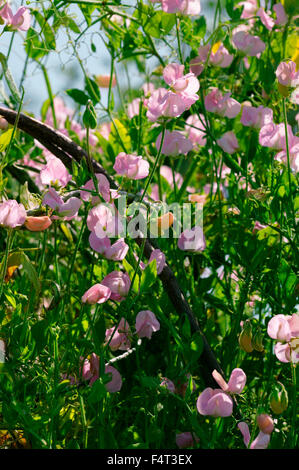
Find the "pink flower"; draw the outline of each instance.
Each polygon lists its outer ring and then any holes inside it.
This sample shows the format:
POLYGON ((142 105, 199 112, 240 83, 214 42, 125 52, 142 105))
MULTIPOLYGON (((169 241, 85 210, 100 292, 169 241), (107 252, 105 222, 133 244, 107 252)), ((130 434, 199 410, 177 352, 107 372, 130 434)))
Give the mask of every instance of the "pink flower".
POLYGON ((115 368, 110 365, 109 365, 105 367, 105 374, 111 374, 111 380, 107 383, 105 384, 106 390, 110 393, 114 393, 120 391, 120 390, 122 386, 122 379, 120 373, 115 368))
POLYGON ((111 291, 110 288, 102 284, 95 284, 89 289, 85 292, 81 299, 83 303, 93 304, 97 303, 100 304, 105 302, 109 299, 111 295, 111 291))
POLYGON ((65 187, 72 178, 72 177, 61 160, 52 155, 47 157, 47 163, 45 167, 40 171, 40 179, 42 184, 44 185, 57 184, 62 187, 65 187))
POLYGON ((231 416, 233 409, 233 401, 231 397, 226 393, 219 389, 206 388, 199 396, 197 400, 197 409, 200 414, 204 415, 208 415, 216 417, 226 417, 231 416))
MULTIPOLYGON (((103 197, 104 201, 109 202, 111 197, 110 190, 110 185, 108 180, 106 176, 102 174, 98 173, 97 172, 96 177, 98 181, 98 190, 99 194, 103 197)), ((100 198, 97 196, 92 196, 90 191, 95 191, 94 183, 92 179, 90 179, 83 187, 83 189, 89 190, 87 191, 81 190, 80 193, 80 197, 83 201, 87 201, 92 200, 92 205, 95 205, 101 202, 100 198)))
POLYGON ((87 225, 89 230, 95 233, 97 238, 115 237, 124 230, 119 216, 116 212, 115 206, 111 204, 99 204, 91 209, 87 217, 87 225))
POLYGON ((161 382, 160 385, 161 386, 167 388, 171 393, 175 393, 176 389, 174 383, 169 379, 165 377, 163 377, 161 382))
POLYGON ((43 231, 47 229, 52 223, 50 217, 46 216, 40 216, 38 217, 30 216, 26 218, 25 225, 28 230, 33 231, 43 231))
POLYGON ((274 352, 279 361, 286 363, 287 362, 291 362, 295 363, 299 362, 299 314, 287 315, 277 314, 269 321, 267 329, 268 335, 272 338, 279 341, 274 348, 274 352))
POLYGON ((241 105, 234 99, 230 97, 231 93, 230 92, 223 95, 218 89, 214 87, 208 95, 206 96, 204 101, 207 111, 213 112, 223 117, 233 118, 237 116, 241 109, 241 105))
POLYGON ((15 30, 26 31, 30 28, 31 18, 29 10, 23 6, 18 9, 14 16, 10 7, 6 3, 0 12, 0 17, 7 23, 5 24, 11 28, 9 29, 15 30))
POLYGON ((246 0, 248 1, 243 1, 238 3, 237 6, 243 6, 243 10, 241 15, 241 19, 247 19, 253 17, 251 16, 255 16, 258 8, 257 4, 257 0, 246 0))
MULTIPOLYGON (((291 169, 295 172, 299 172, 299 139, 295 136, 293 142, 289 143, 289 147, 290 165, 291 169)), ((282 150, 282 151, 277 154, 276 154, 274 158, 278 161, 283 162, 287 167, 287 154, 286 150, 282 150)))
POLYGON ((147 177, 149 173, 149 163, 140 156, 136 156, 122 152, 117 155, 114 166, 113 167, 115 171, 119 174, 135 180, 142 179, 147 177))
POLYGON ((186 432, 182 433, 176 434, 176 445, 181 449, 192 447, 198 442, 199 442, 199 438, 195 435, 190 432, 186 432))
POLYGON ((111 292, 110 299, 118 301, 122 301, 128 293, 130 288, 131 282, 129 277, 127 273, 125 273, 118 271, 114 271, 109 274, 102 280, 101 284, 106 286, 110 288, 111 292))
MULTIPOLYGON (((259 141, 260 145, 274 149, 280 150, 282 149, 286 150, 285 127, 284 123, 277 124, 269 123, 262 127, 259 134, 259 141)), ((290 147, 294 140, 294 135, 293 135, 291 126, 287 124, 288 140, 290 147)))
POLYGON ((205 121, 204 116, 200 114, 201 121, 199 118, 196 114, 192 114, 194 115, 191 115, 187 118, 185 128, 188 139, 193 143, 194 148, 198 146, 205 146, 206 144, 206 130, 204 126, 205 121))
POLYGON ((151 254, 149 260, 148 264, 150 264, 154 259, 156 260, 157 272, 158 275, 162 272, 166 264, 166 258, 163 252, 162 251, 158 249, 154 249, 151 254))
POLYGON ((258 9, 257 14, 259 17, 264 26, 270 31, 272 30, 275 23, 274 21, 264 9, 262 7, 258 9))
POLYGON ((131 119, 135 116, 138 116, 139 114, 139 110, 140 106, 141 98, 135 98, 128 106, 128 108, 127 113, 129 118, 131 119))
POLYGON ((257 108, 252 106, 244 105, 242 110, 241 123, 245 126, 249 126, 258 129, 269 123, 273 122, 273 113, 272 109, 261 106, 257 108))
POLYGON ((178 240, 178 248, 184 251, 199 252, 203 251, 206 247, 206 243, 203 231, 200 226, 196 226, 191 229, 187 229, 182 232, 178 240))
POLYGON ((288 20, 288 16, 286 14, 284 7, 281 3, 278 3, 273 6, 273 10, 275 11, 277 19, 276 18, 275 24, 280 25, 284 25, 286 24, 288 20))
POLYGON ((121 350, 128 350, 131 346, 130 338, 131 334, 130 326, 125 318, 121 318, 121 319, 117 327, 118 328, 112 327, 106 330, 105 342, 109 344, 109 346, 112 351, 121 350))
POLYGON ((212 374, 216 382, 220 385, 221 389, 206 388, 199 396, 197 402, 197 407, 199 414, 206 415, 226 417, 231 415, 233 410, 233 401, 229 393, 236 394, 240 394, 245 386, 246 382, 246 375, 242 369, 237 368, 233 370, 228 383, 226 383, 221 374, 214 370, 212 374))
POLYGON ((70 197, 65 203, 59 195, 54 189, 55 188, 50 187, 48 191, 44 196, 42 204, 47 205, 57 212, 60 217, 64 217, 69 220, 77 215, 82 202, 81 200, 75 197, 70 197))
MULTIPOLYGON (((265 449, 268 447, 270 440, 270 435, 266 434, 261 431, 260 431, 257 437, 252 443, 250 447, 250 449, 265 449)), ((238 427, 241 432, 243 436, 245 447, 246 445, 247 449, 250 441, 250 432, 247 423, 243 422, 239 422, 241 423, 238 423, 238 427)))
POLYGON ((275 73, 278 81, 281 85, 288 87, 296 87, 299 83, 299 70, 297 73, 296 70, 296 63, 291 60, 287 63, 285 62, 281 62, 278 67, 275 73))
POLYGON ((3 130, 7 130, 8 126, 9 125, 7 120, 1 116, 0 117, 0 129, 3 130))
MULTIPOLYGON (((171 132, 167 130, 165 132, 162 148, 162 154, 169 156, 176 156, 180 154, 186 154, 193 149, 193 145, 191 141, 185 137, 182 133, 178 131, 173 131, 171 132)), ((162 134, 159 135, 156 141, 156 146, 157 150, 159 150, 161 143, 162 134)))
POLYGON ((235 152, 239 149, 239 146, 238 141, 233 131, 229 131, 222 135, 223 136, 217 140, 218 145, 226 152, 230 154, 234 153, 235 152))
POLYGON ((156 90, 151 94, 150 98, 145 100, 144 103, 148 110, 147 113, 147 117, 152 121, 156 121, 160 116, 169 117, 178 117, 193 104, 199 99, 197 92, 199 88, 199 83, 195 75, 191 72, 185 75, 183 73, 185 66, 173 63, 166 66, 163 72, 163 77, 166 82, 171 88, 169 91, 164 88, 160 88, 156 90))
POLYGON ((253 56, 257 56, 264 51, 266 46, 264 42, 257 36, 250 35, 247 31, 238 31, 233 34, 232 38, 232 42, 235 48, 242 52, 246 55, 253 56))
POLYGON ((217 42, 212 46, 212 50, 210 55, 209 62, 213 65, 218 66, 222 68, 226 68, 230 66, 233 60, 234 56, 228 52, 228 51, 221 42, 217 42))
POLYGON ((111 245, 111 241, 108 237, 100 238, 96 236, 95 232, 91 232, 89 238, 89 242, 92 249, 101 254, 107 259, 110 259, 114 261, 121 261, 125 258, 129 248, 129 246, 125 243, 123 238, 121 238, 111 245))
MULTIPOLYGON (((95 353, 91 353, 90 359, 85 359, 83 363, 82 370, 82 378, 85 380, 89 380, 90 387, 99 377, 99 357, 95 353)), ((105 374, 108 374, 110 376, 110 380, 105 385, 106 390, 110 393, 118 392, 122 386, 122 381, 121 376, 117 370, 113 367, 109 365, 105 365, 105 374)))
POLYGON ((156 317, 154 313, 148 310, 144 310, 146 311, 141 311, 137 314, 135 323, 136 333, 139 337, 140 338, 146 337, 151 340, 152 333, 160 330, 160 324, 156 317))
MULTIPOLYGON (((179 12, 186 15, 199 15, 200 11, 201 11, 200 0, 161 0, 162 4, 162 10, 167 13, 174 13, 179 12)), ((150 1, 154 1, 156 0, 152 0, 150 1)))
POLYGON ((264 225, 262 224, 258 221, 256 221, 252 231, 253 234, 260 230, 262 230, 268 227, 266 226, 268 225, 264 225))
POLYGON ((16 200, 6 200, 0 204, 0 226, 10 227, 11 228, 15 228, 23 225, 25 222, 27 216, 26 211, 23 204, 19 204, 16 200))

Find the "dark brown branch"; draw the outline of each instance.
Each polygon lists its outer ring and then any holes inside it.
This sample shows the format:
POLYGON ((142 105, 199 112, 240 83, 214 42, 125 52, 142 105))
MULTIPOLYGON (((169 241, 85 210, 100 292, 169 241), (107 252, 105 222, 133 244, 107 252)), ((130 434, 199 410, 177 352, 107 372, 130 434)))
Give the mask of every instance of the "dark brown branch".
MULTIPOLYGON (((198 332, 203 340, 203 352, 200 358, 203 375, 206 385, 219 387, 214 380, 212 376, 213 369, 216 369, 223 375, 221 368, 203 333, 200 328, 197 320, 182 292, 175 276, 170 267, 166 264, 159 276, 168 295, 178 314, 182 315, 186 315, 189 320, 191 327, 193 333, 198 332)), ((87 153, 79 146, 69 138, 58 131, 53 129, 47 125, 21 113, 19 116, 18 128, 29 134, 36 139, 59 158, 68 166, 69 162, 72 158, 78 162, 87 157, 87 153)), ((13 125, 16 119, 17 114, 16 112, 0 106, 0 113, 9 123, 13 125)), ((96 173, 101 173, 105 175, 114 189, 117 189, 117 185, 114 180, 110 177, 99 163, 93 160, 93 166, 96 173)), ((145 256, 149 258, 154 248, 148 238, 145 243, 144 252, 145 256)), ((137 238, 136 241, 140 246, 143 242, 142 238, 137 238)))

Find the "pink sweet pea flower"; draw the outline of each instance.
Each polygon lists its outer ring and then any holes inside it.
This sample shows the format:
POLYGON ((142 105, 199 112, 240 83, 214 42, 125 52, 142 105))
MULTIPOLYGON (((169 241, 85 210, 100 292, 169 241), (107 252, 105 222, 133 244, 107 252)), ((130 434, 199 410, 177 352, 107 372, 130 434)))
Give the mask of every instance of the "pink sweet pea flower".
MULTIPOLYGON (((161 0, 162 4, 162 10, 167 13, 174 13, 179 12, 186 15, 199 15, 201 10, 200 0, 161 0)), ((152 0, 150 1, 154 1, 156 0, 152 0)))
POLYGON ((154 259, 156 260, 157 272, 158 275, 162 272, 166 264, 166 258, 164 254, 161 250, 157 249, 154 249, 151 254, 149 259, 148 264, 150 264, 154 259))
POLYGON ((109 346, 112 351, 121 350, 128 350, 131 346, 130 338, 131 334, 131 330, 129 324, 125 318, 121 318, 121 319, 117 327, 118 328, 112 327, 106 330, 106 334, 105 341, 109 346))
POLYGON ((199 252, 204 251, 206 247, 206 243, 203 231, 200 226, 196 226, 191 229, 187 229, 182 232, 178 240, 178 247, 180 250, 194 252, 199 252))
POLYGON ((137 334, 139 338, 148 337, 146 338, 151 339, 152 333, 160 330, 160 324, 156 317, 154 313, 148 310, 144 310, 146 311, 141 311, 137 314, 135 323, 136 333, 137 334))
POLYGON ((111 245, 111 241, 108 237, 98 238, 94 232, 91 232, 89 238, 89 242, 92 249, 101 254, 107 259, 115 261, 122 261, 126 257, 129 247, 125 242, 123 238, 121 238, 111 245))
POLYGON ((115 237, 124 230, 119 216, 116 212, 116 208, 112 205, 102 204, 98 204, 89 211, 87 218, 87 226, 90 231, 95 233, 97 238, 115 237))
POLYGON ((40 171, 40 179, 42 184, 44 185, 57 184, 62 187, 65 187, 72 178, 72 177, 61 160, 52 155, 47 157, 47 163, 45 167, 40 171))
MULTIPOLYGON (((171 132, 167 130, 165 132, 162 148, 162 154, 169 156, 176 156, 182 154, 186 154, 193 149, 193 145, 191 141, 185 137, 182 133, 178 131, 173 131, 171 132)), ((159 150, 161 143, 162 134, 159 135, 156 141, 156 146, 157 150, 159 150)))
MULTIPOLYGON (((99 87, 104 88, 109 88, 110 82, 110 75, 99 75, 95 77, 95 80, 99 87)), ((115 87, 117 83, 116 81, 116 77, 114 74, 112 77, 111 86, 114 87, 115 87)))
POLYGON ((288 87, 296 87, 299 83, 299 70, 297 73, 296 70, 296 63, 292 61, 287 62, 289 63, 283 62, 281 62, 278 67, 275 73, 278 81, 281 85, 288 87))
POLYGON ((262 7, 258 9, 257 14, 264 26, 270 31, 272 30, 275 23, 274 21, 265 10, 262 7))
POLYGON ((224 134, 221 138, 217 139, 217 144, 226 152, 230 154, 232 154, 238 150, 239 146, 238 141, 233 131, 229 131, 224 134))
POLYGON ((130 288, 131 282, 129 277, 127 273, 125 273, 118 271, 114 271, 109 274, 102 280, 101 284, 106 286, 110 288, 111 292, 110 299, 118 301, 122 301, 128 293, 130 288))
POLYGON ((179 64, 168 64, 163 71, 163 77, 167 84, 170 85, 171 89, 160 88, 156 90, 151 94, 150 98, 145 100, 144 103, 147 108, 147 117, 152 121, 156 121, 160 116, 169 117, 178 117, 193 104, 199 99, 197 92, 199 89, 199 83, 192 71, 184 76, 184 66, 179 64))
POLYGON ((241 109, 241 105, 234 99, 230 97, 232 93, 228 92, 224 96, 217 88, 213 87, 210 93, 206 96, 204 101, 205 107, 209 112, 213 112, 223 117, 233 118, 237 116, 241 109))
POLYGON ((243 370, 239 368, 235 368, 232 372, 230 376, 229 382, 227 384, 219 372, 215 370, 213 371, 212 375, 215 381, 216 381, 223 391, 238 394, 242 393, 246 383, 246 375, 243 370))
POLYGON ((199 396, 197 400, 197 409, 200 414, 204 415, 208 415, 216 417, 226 417, 231 416, 233 409, 233 401, 231 397, 226 393, 220 389, 206 388, 199 396))
POLYGON ((110 365, 109 365, 105 367, 105 374, 111 374, 111 380, 107 383, 105 384, 106 390, 110 393, 114 393, 120 391, 120 390, 122 386, 122 379, 120 373, 115 368, 110 365))
MULTIPOLYGON (((89 380, 90 387, 99 377, 99 357, 95 353, 91 353, 90 359, 85 359, 83 363, 82 370, 82 378, 85 380, 89 380)), ((122 381, 121 376, 117 370, 113 367, 109 365, 105 365, 105 374, 111 374, 111 379, 105 385, 106 390, 110 393, 118 392, 122 386, 122 381)))
POLYGON ((69 198, 65 203, 59 195, 54 189, 55 188, 50 187, 48 191, 44 196, 42 204, 47 205, 57 212, 60 217, 64 217, 69 220, 77 215, 82 202, 79 198, 73 197, 69 198))
POLYGON ((264 42, 257 36, 253 36, 246 31, 241 30, 234 33, 232 37, 232 42, 234 47, 246 55, 251 56, 257 56, 265 50, 266 46, 264 42))
POLYGON ((26 31, 30 28, 31 18, 29 10, 23 6, 18 9, 14 16, 13 13, 7 2, 0 11, 0 17, 5 21, 7 26, 12 30, 26 31))
POLYGON ((284 7, 281 3, 278 3, 273 6, 273 10, 274 10, 276 14, 276 18, 277 18, 275 22, 276 25, 284 25, 286 24, 288 20, 288 16, 286 14, 284 7))
POLYGON ((142 179, 147 177, 149 173, 149 163, 140 156, 128 154, 122 152, 117 155, 113 169, 119 174, 135 180, 142 179))
POLYGON ((141 98, 135 98, 128 106, 127 113, 129 118, 131 119, 135 116, 137 116, 139 115, 139 111, 140 107, 141 98))
POLYGON ((257 108, 252 106, 244 105, 242 111, 242 115, 240 121, 245 126, 253 127, 259 129, 265 125, 273 122, 273 113, 272 109, 266 107, 260 106, 257 108))
POLYGON ((247 19, 252 17, 256 15, 257 9, 258 9, 257 0, 246 0, 248 1, 243 1, 238 3, 237 6, 243 6, 243 10, 241 15, 241 19, 247 19))
POLYGON ((89 289, 85 292, 81 299, 83 303, 94 304, 96 303, 99 304, 106 302, 110 298, 111 294, 111 292, 110 288, 102 284, 95 284, 89 289))
POLYGON ((25 223, 27 215, 23 204, 19 204, 16 200, 6 200, 0 204, 0 225, 5 227, 14 228, 21 226, 25 223))
POLYGON ((193 143, 194 149, 198 146, 205 146, 206 144, 206 130, 204 126, 205 121, 204 116, 200 114, 201 121, 197 115, 193 114, 194 115, 191 115, 187 118, 185 127, 187 138, 193 143))
POLYGON ((174 383, 169 379, 165 377, 163 377, 161 381, 160 386, 167 388, 171 393, 175 393, 176 391, 176 389, 174 383))
POLYGON ((215 66, 218 66, 222 68, 226 68, 230 66, 233 60, 234 56, 228 52, 228 51, 221 42, 217 42, 212 46, 212 50, 210 55, 209 62, 210 63, 215 66))
POLYGON ((186 432, 182 433, 176 434, 176 446, 177 444, 178 448, 183 449, 191 447, 195 447, 194 446, 198 441, 199 443, 199 438, 195 435, 190 432, 186 432))
MULTIPOLYGON (((109 181, 105 175, 98 173, 97 172, 96 177, 98 181, 98 190, 99 194, 103 197, 104 201, 109 202, 111 198, 110 187, 109 181)), ((89 191, 93 191, 95 190, 94 183, 92 179, 90 179, 83 187, 83 188, 80 192, 80 198, 84 201, 88 201, 91 199, 93 205, 99 204, 101 201, 99 197, 97 196, 92 196, 90 192, 89 191), (84 189, 88 190, 88 191, 84 191, 84 189)))
MULTIPOLYGON (((274 149, 281 150, 286 150, 285 127, 284 123, 277 124, 269 123, 262 127, 259 134, 259 141, 260 145, 274 149)), ((288 140, 290 147, 294 141, 294 137, 291 126, 287 124, 288 140)))
POLYGON ((274 352, 279 361, 286 363, 291 362, 295 363, 299 362, 299 314, 287 315, 277 314, 269 321, 267 329, 268 335, 272 338, 279 341, 274 348, 274 352))
MULTIPOLYGON (((250 447, 250 449, 265 449, 268 447, 270 440, 270 434, 266 434, 261 431, 260 431, 257 437, 252 443, 250 447)), ((241 432, 243 436, 245 447, 246 445, 247 449, 250 441, 250 432, 248 426, 245 422, 239 422, 238 427, 241 432)))

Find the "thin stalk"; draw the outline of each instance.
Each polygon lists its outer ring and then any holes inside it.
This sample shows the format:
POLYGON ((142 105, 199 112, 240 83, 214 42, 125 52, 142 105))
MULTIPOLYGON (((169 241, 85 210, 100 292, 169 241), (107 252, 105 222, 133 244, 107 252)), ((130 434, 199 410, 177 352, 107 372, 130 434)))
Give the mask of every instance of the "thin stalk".
POLYGON ((184 64, 183 59, 181 46, 180 33, 179 28, 180 30, 180 21, 176 13, 176 34, 177 38, 178 50, 180 62, 182 64, 184 64))
POLYGON ((1 300, 2 294, 3 292, 4 282, 6 274, 8 261, 9 252, 12 241, 12 236, 13 230, 11 229, 9 229, 7 239, 5 252, 3 261, 1 274, 0 289, 0 302, 1 300))
POLYGON ((59 128, 58 127, 57 122, 54 105, 54 100, 51 86, 48 74, 46 69, 44 65, 42 63, 41 66, 43 73, 50 102, 51 109, 52 111, 53 121, 55 129, 59 128))

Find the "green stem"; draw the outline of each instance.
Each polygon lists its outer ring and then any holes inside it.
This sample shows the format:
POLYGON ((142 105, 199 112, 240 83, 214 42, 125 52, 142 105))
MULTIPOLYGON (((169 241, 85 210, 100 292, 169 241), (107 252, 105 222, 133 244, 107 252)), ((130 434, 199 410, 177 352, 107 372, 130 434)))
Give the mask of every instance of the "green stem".
POLYGON ((12 229, 9 229, 7 239, 5 252, 4 257, 2 264, 0 290, 0 302, 1 300, 2 294, 3 292, 4 282, 6 274, 8 261, 9 252, 12 240, 12 233, 13 233, 12 229))
POLYGON ((176 32, 178 48, 180 63, 183 64, 184 64, 183 59, 181 47, 180 34, 179 30, 180 26, 180 22, 178 17, 176 13, 176 32))

